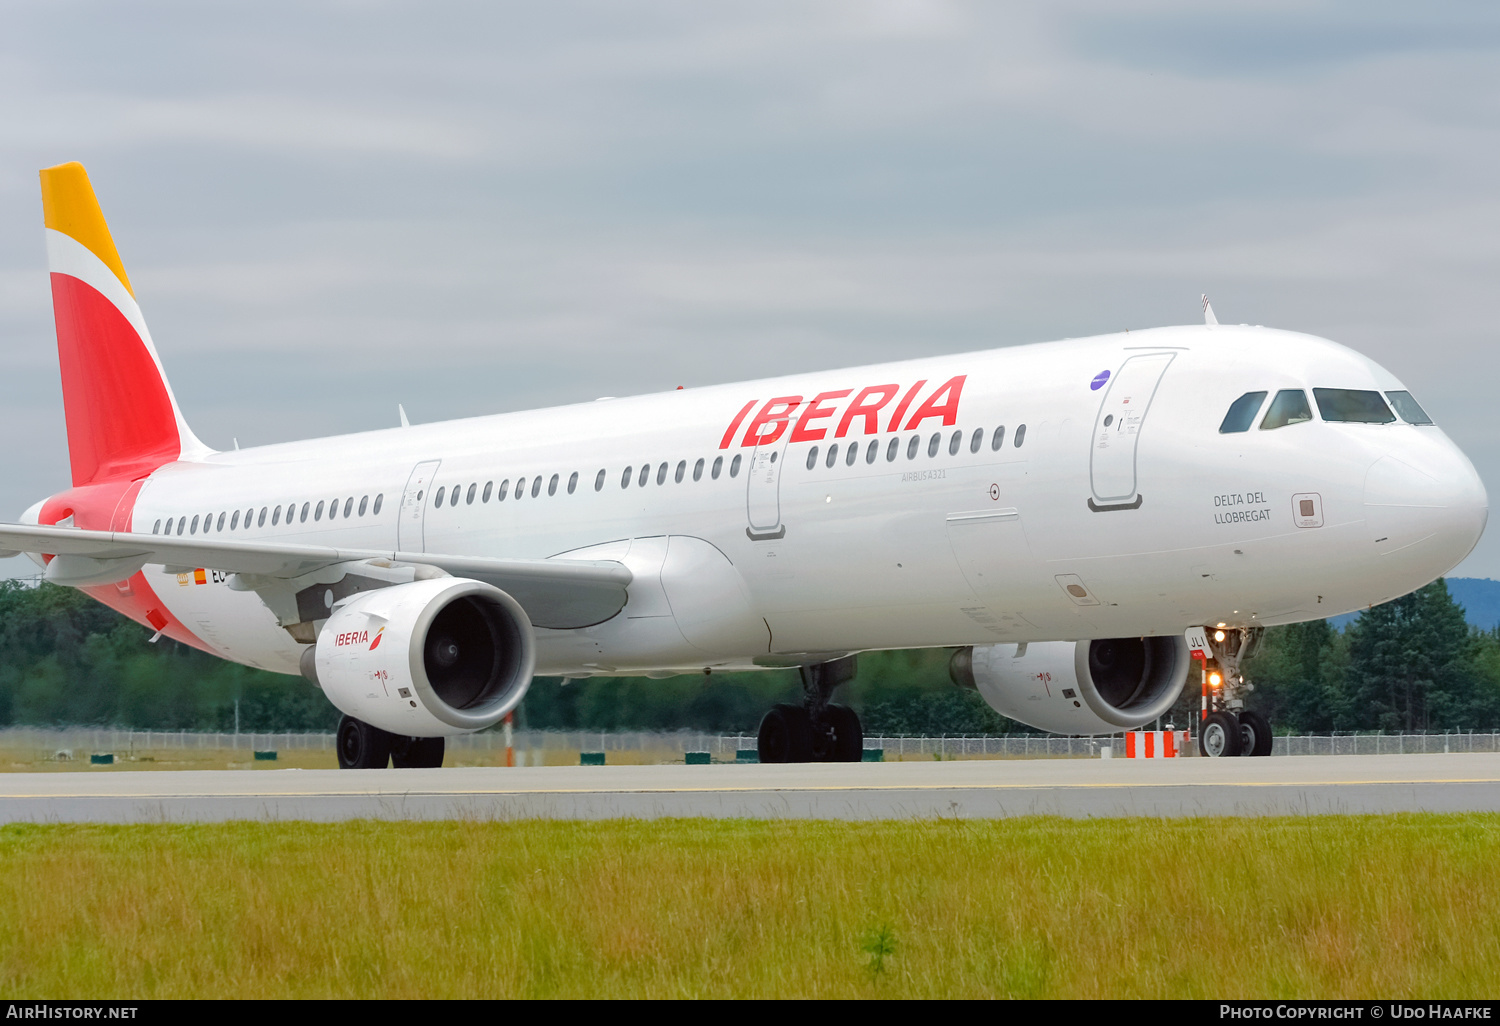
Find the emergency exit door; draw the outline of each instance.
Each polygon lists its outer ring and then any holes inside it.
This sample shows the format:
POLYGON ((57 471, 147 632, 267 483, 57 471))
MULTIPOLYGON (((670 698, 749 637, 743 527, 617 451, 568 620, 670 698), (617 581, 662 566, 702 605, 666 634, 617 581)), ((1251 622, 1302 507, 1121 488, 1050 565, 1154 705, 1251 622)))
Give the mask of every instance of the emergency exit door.
POLYGON ((413 552, 425 552, 424 518, 427 505, 426 499, 431 490, 431 485, 441 461, 434 460, 418 463, 413 470, 404 491, 398 518, 397 550, 413 552))

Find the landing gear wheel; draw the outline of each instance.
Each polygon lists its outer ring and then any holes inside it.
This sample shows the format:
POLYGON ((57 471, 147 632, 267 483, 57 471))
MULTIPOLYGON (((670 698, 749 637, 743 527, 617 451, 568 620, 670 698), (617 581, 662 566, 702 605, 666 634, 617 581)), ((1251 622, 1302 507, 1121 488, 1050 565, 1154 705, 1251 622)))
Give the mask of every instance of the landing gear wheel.
POLYGON ((336 737, 336 750, 340 768, 349 769, 385 768, 389 762, 395 736, 385 731, 346 715, 341 718, 336 737))
POLYGON ((1208 757, 1233 757, 1239 754, 1241 738, 1238 720, 1231 714, 1222 711, 1209 714, 1201 723, 1198 742, 1200 755, 1208 757))
POLYGON ((762 718, 758 733, 757 750, 760 763, 788 763, 813 761, 812 724, 807 710, 799 706, 778 703, 762 718))
POLYGON ((828 705, 824 712, 825 723, 832 728, 833 740, 831 758, 825 761, 846 762, 861 762, 863 755, 863 733, 858 715, 851 708, 840 705, 828 705))
POLYGON ((406 744, 394 746, 391 756, 393 766, 397 768, 440 768, 443 764, 445 749, 445 737, 413 737, 406 740, 406 744))
POLYGON ((1270 756, 1272 747, 1272 734, 1270 724, 1265 717, 1255 711, 1245 710, 1239 713, 1238 717, 1240 732, 1240 756, 1270 756))

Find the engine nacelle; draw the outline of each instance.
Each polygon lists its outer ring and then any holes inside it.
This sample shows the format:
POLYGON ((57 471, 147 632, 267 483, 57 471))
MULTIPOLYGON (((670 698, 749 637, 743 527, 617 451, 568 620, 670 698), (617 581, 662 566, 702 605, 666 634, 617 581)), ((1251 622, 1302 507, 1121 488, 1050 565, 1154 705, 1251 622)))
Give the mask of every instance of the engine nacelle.
POLYGON ((303 655, 303 665, 336 707, 350 716, 399 735, 426 737, 464 734, 494 725, 519 703, 531 683, 535 664, 534 634, 528 615, 512 597, 487 583, 446 577, 398 585, 357 595, 333 609, 313 648, 303 655))
POLYGON ((1105 734, 1138 728, 1165 714, 1181 694, 1189 672, 1191 655, 1183 636, 1172 637, 1157 637, 992 645, 961 649, 953 657, 949 670, 956 684, 977 689, 986 702, 1004 716, 1058 734, 1105 734))

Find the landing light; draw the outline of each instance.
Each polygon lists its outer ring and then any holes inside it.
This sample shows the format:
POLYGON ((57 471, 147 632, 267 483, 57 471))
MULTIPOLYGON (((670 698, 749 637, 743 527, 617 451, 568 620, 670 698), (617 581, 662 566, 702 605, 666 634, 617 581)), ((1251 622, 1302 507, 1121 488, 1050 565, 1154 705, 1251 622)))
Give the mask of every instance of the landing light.
POLYGON ((1212 687, 1219 687, 1222 682, 1222 676, 1217 672, 1212 672, 1209 677, 1209 682, 1212 687))
POLYGON ((1214 640, 1218 642, 1223 642, 1227 636, 1223 630, 1217 630, 1215 633, 1214 640))

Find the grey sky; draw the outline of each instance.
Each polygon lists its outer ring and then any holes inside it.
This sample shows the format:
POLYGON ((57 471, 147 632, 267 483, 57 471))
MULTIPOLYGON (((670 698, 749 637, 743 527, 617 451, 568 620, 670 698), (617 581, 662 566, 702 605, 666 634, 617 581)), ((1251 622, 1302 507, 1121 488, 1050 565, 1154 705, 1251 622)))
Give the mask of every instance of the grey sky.
MULTIPOLYGON (((1500 493, 1500 442, 1492 425, 1500 239, 1500 9, 1491 4, 965 3, 865 0, 848 3, 117 4, 50 2, 5 5, 0 43, 0 348, 7 461, 0 517, 67 485, 67 464, 35 170, 73 158, 87 164, 186 416, 209 445, 254 444, 393 424, 398 400, 416 420, 433 420, 747 377, 1196 320, 1198 293, 1209 292, 1220 318, 1310 331, 1355 346, 1400 375, 1500 493)), ((1493 531, 1457 573, 1500 578, 1500 530, 1493 531)), ((31 573, 31 564, 10 560, 0 573, 31 573)))

